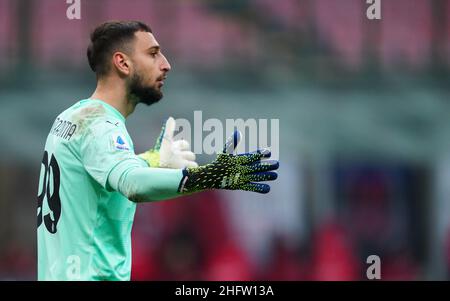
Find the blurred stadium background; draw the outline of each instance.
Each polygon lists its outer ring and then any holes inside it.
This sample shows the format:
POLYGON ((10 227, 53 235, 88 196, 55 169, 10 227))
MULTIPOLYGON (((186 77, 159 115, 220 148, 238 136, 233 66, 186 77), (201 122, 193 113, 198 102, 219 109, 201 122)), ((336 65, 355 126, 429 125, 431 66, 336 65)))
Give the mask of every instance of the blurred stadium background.
MULTIPOLYGON (((382 20, 369 22, 366 17, 367 4, 362 0, 241 0, 204 1, 111 0, 81 1, 81 20, 67 20, 65 0, 0 0, 0 225, 0 280, 36 280, 36 201, 40 163, 46 137, 56 115, 76 101, 90 96, 95 86, 95 78, 88 68, 86 50, 90 30, 100 22, 111 19, 138 19, 149 23, 172 66, 163 101, 151 107, 139 106, 126 123, 138 152, 152 146, 164 119, 170 116, 192 120, 194 110, 203 110, 203 119, 250 118, 278 118, 280 122, 280 162, 279 179, 269 194, 263 196, 238 192, 210 192, 159 203, 139 205, 133 230, 133 280, 365 280, 368 255, 380 255, 382 280, 450 280, 450 0, 382 0, 382 20)), ((201 163, 211 158, 200 156, 201 163)))

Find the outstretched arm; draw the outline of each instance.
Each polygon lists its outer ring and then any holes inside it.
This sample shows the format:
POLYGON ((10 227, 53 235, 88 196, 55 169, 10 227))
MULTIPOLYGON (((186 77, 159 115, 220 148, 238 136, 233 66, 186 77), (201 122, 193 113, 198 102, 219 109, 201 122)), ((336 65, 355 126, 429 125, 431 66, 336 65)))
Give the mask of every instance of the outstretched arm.
POLYGON ((158 201, 175 198, 182 195, 178 191, 179 185, 182 178, 182 169, 153 168, 143 167, 128 164, 128 162, 124 161, 115 167, 111 172, 108 178, 108 184, 112 189, 120 192, 130 200, 136 202, 145 202, 158 201))
POLYGON ((260 150, 250 153, 234 155, 227 152, 233 151, 239 142, 241 135, 237 130, 228 140, 222 153, 211 163, 203 166, 180 169, 150 168, 140 166, 126 160, 117 165, 111 172, 108 178, 108 184, 112 189, 120 192, 131 200, 136 202, 157 201, 168 199, 183 195, 210 189, 242 190, 263 193, 269 193, 270 185, 257 182, 275 180, 278 174, 272 171, 278 169, 279 163, 274 160, 262 160, 270 157, 270 152, 266 150, 260 150))

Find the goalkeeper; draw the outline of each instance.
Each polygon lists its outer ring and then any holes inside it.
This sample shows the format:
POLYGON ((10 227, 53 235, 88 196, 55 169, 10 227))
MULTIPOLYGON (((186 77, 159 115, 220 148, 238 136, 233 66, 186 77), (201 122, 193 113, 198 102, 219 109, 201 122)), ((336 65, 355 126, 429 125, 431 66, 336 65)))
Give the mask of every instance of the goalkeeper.
POLYGON ((170 117, 166 122, 154 148, 142 154, 136 155, 132 141, 125 127, 125 121, 139 103, 150 105, 162 99, 162 87, 170 67, 148 25, 135 21, 115 21, 102 24, 93 31, 87 53, 89 64, 97 77, 97 86, 93 95, 72 105, 57 117, 46 140, 39 181, 37 217, 38 265, 38 280, 129 280, 131 273, 131 230, 137 203, 164 200, 209 189, 221 189, 242 190, 264 193, 269 192, 269 185, 258 182, 276 180, 278 161, 266 160, 271 155, 267 149, 245 154, 232 154, 242 135, 237 131, 226 142, 223 150, 212 163, 199 167, 185 140, 174 141, 175 120, 170 117))

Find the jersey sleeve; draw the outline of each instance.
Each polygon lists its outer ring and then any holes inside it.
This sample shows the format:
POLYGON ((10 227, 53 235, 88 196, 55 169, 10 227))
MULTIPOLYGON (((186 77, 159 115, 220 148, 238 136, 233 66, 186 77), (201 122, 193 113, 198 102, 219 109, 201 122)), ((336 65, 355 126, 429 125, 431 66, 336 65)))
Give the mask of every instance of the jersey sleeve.
POLYGON ((112 169, 118 164, 125 161, 132 166, 141 167, 145 166, 141 160, 135 155, 131 140, 126 130, 104 119, 100 119, 91 124, 81 139, 80 152, 81 161, 88 173, 103 187, 108 190, 111 190, 108 184, 108 176, 112 169))

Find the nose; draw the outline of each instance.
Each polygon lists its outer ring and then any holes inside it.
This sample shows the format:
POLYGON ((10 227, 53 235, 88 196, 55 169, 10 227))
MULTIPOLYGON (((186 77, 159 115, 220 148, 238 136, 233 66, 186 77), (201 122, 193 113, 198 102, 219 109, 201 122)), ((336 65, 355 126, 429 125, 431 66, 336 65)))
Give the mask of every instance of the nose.
POLYGON ((169 72, 171 70, 171 66, 170 64, 164 55, 162 55, 163 59, 163 61, 161 65, 161 70, 167 72, 169 72))

